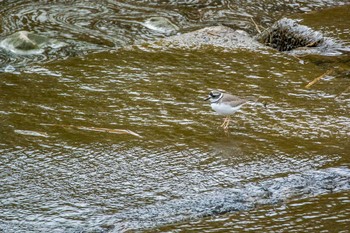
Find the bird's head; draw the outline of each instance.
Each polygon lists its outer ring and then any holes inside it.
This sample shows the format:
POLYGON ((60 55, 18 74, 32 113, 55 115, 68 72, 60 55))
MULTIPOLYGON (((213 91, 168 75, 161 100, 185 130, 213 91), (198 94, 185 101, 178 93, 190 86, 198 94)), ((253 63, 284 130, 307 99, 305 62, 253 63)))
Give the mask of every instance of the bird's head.
POLYGON ((204 99, 205 101, 210 100, 211 102, 215 102, 219 100, 222 96, 223 95, 222 92, 218 91, 211 91, 208 96, 208 97, 204 99))

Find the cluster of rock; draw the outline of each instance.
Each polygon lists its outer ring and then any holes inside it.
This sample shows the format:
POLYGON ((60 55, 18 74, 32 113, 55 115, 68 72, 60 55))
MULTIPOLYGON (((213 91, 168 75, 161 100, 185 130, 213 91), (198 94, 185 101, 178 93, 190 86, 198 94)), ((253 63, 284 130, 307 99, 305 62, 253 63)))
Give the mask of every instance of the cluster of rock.
MULTIPOLYGON (((199 48, 207 45, 220 48, 231 49, 244 48, 254 50, 267 46, 282 51, 290 51, 299 48, 319 48, 319 51, 313 50, 312 53, 320 53, 321 50, 330 49, 336 49, 335 42, 328 38, 326 38, 319 32, 313 30, 306 26, 300 25, 297 21, 284 18, 278 21, 259 35, 252 37, 245 32, 240 30, 235 30, 225 26, 218 26, 208 27, 188 33, 173 35, 179 32, 179 27, 174 24, 165 17, 151 17, 141 24, 145 27, 158 33, 162 33, 168 36, 152 44, 165 48, 173 47, 180 48, 199 48)), ((57 41, 32 32, 20 31, 9 36, 0 42, 0 47, 17 54, 35 54, 42 53, 44 48, 59 44, 57 41)))

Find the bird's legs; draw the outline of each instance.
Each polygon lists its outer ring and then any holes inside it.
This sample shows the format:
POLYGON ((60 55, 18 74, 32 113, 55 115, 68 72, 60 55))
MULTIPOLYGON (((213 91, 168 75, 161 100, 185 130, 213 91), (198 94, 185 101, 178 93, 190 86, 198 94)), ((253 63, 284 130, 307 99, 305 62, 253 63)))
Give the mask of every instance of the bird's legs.
POLYGON ((224 127, 225 130, 227 130, 229 126, 231 119, 230 115, 229 117, 228 115, 226 123, 224 127))
POLYGON ((230 116, 227 116, 224 120, 223 124, 220 126, 225 130, 227 130, 230 122, 231 120, 230 116))

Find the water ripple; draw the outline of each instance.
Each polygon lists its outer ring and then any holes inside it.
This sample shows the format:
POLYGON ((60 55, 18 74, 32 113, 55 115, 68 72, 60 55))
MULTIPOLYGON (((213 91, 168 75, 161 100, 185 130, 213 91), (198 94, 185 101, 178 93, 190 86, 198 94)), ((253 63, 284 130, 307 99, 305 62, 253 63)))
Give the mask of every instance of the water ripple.
MULTIPOLYGON (((175 49, 163 50, 134 49, 102 50, 163 36, 143 27, 141 23, 150 16, 164 16, 186 30, 200 25, 213 24, 210 18, 224 22, 235 18, 234 24, 248 25, 246 17, 252 15, 257 8, 265 12, 271 1, 256 1, 256 7, 231 14, 226 5, 236 9, 239 5, 226 1, 140 1, 136 2, 118 1, 83 2, 79 1, 55 1, 43 2, 17 1, 6 4, 2 0, 0 11, 4 17, 0 37, 21 29, 29 30, 62 40, 70 45, 66 48, 47 51, 41 55, 31 57, 15 56, 0 52, 0 63, 5 66, 13 64, 1 74, 0 149, 1 206, 0 217, 0 232, 81 232, 88 231, 103 232, 124 231, 123 226, 130 224, 136 229, 151 226, 159 227, 163 224, 186 219, 178 225, 184 232, 193 226, 200 231, 230 231, 235 225, 239 231, 247 229, 279 231, 282 226, 291 231, 302 229, 322 223, 321 217, 330 218, 326 230, 332 229, 335 220, 344 229, 348 207, 342 204, 349 203, 347 198, 349 169, 343 167, 349 164, 349 97, 346 91, 338 96, 350 84, 346 78, 339 77, 322 80, 311 89, 305 89, 304 85, 324 70, 323 64, 301 63, 293 57, 273 51, 219 51, 208 49, 200 51, 175 49), (240 96, 260 96, 262 103, 246 106, 234 115, 230 130, 227 134, 219 127, 223 118, 215 114, 203 99, 211 89, 222 89, 240 96), (76 127, 89 127, 133 130, 144 138, 80 130, 76 127), (209 218, 201 218, 211 214, 219 214, 239 208, 243 211, 209 218), (339 183, 337 179, 340 170, 345 171, 347 179, 339 183), (41 62, 56 58, 57 52, 61 58, 76 57, 47 63, 41 62), (346 191, 320 196, 332 191, 334 186, 346 191), (197 217, 197 225, 189 220, 193 216, 197 217), (309 212, 308 204, 318 207, 309 212), (208 20, 195 24, 196 18, 208 20), (275 219, 289 225, 274 223, 275 219), (260 187, 271 188, 270 193, 260 187), (29 65, 31 60, 39 63, 29 65), (271 192, 277 200, 269 197, 271 192)), ((288 9, 279 2, 272 9, 288 9)), ((298 5, 316 4, 315 0, 308 3, 296 1, 298 5)), ((265 13, 261 17, 267 20, 273 19, 265 13)), ((172 226, 165 226, 164 233, 172 226)), ((328 4, 329 0, 317 3, 328 4)))

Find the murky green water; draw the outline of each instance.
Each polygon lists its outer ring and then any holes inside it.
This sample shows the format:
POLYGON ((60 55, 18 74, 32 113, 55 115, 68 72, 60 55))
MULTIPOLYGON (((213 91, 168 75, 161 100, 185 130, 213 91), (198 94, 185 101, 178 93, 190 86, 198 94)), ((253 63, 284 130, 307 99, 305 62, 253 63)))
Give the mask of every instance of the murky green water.
POLYGON ((252 231, 269 232, 276 231, 300 232, 305 231, 346 232, 350 223, 350 209, 349 198, 350 104, 349 53, 333 57, 313 56, 298 58, 268 49, 257 51, 241 49, 231 51, 207 47, 199 50, 122 48, 131 44, 154 40, 168 36, 143 27, 141 23, 150 16, 164 16, 180 27, 180 33, 219 23, 254 32, 254 27, 248 16, 253 16, 264 26, 284 15, 304 20, 305 24, 345 43, 349 44, 349 6, 330 8, 320 12, 302 13, 328 6, 346 3, 328 1, 290 4, 261 1, 241 4, 223 1, 140 2, 110 1, 87 2, 79 1, 56 1, 42 2, 16 1, 9 3, 0 1, 1 13, 0 39, 19 30, 35 31, 68 43, 64 48, 47 50, 43 55, 19 56, 0 50, 0 163, 0 230, 8 232, 118 232, 137 230, 153 232, 231 232, 252 231), (203 99, 211 89, 220 89, 242 96, 257 96, 269 106, 247 106, 233 116, 233 123, 227 135, 218 127, 222 122, 222 117, 216 115, 203 99), (143 137, 83 130, 76 127, 88 127, 132 130, 143 137), (232 202, 231 193, 236 193, 243 198, 240 206, 225 213, 225 203, 232 202), (323 79, 309 89, 304 88, 307 83, 330 69, 335 67, 336 73, 323 79), (260 194, 258 187, 271 187, 271 198, 260 194), (301 187, 282 181, 291 176, 301 187), (15 69, 5 73, 9 64, 15 69), (278 185, 285 191, 276 191, 278 185), (304 183, 299 177, 307 177, 304 183))

